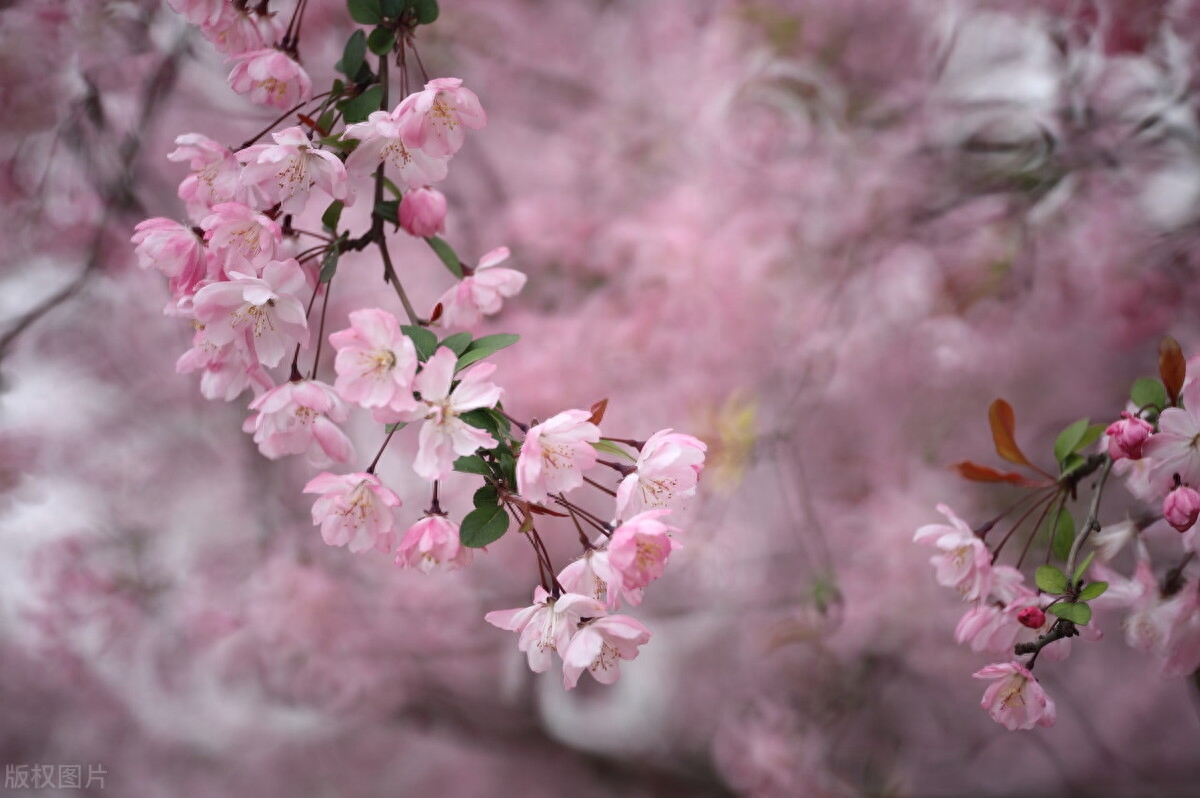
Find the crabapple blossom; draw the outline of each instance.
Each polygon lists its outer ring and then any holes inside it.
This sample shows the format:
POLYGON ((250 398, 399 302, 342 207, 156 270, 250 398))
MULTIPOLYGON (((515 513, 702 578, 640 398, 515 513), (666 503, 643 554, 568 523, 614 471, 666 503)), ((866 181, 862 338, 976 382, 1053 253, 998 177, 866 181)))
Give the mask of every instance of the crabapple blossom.
POLYGON ((227 82, 234 91, 240 94, 247 94, 252 102, 285 110, 310 99, 312 95, 312 86, 310 78, 298 62, 283 52, 272 48, 265 48, 242 53, 235 56, 238 62, 229 75, 227 82))
POLYGON ((443 478, 452 471, 454 456, 467 456, 482 448, 496 447, 496 441, 490 434, 463 421, 459 415, 471 410, 496 406, 502 395, 502 389, 487 380, 495 370, 495 364, 486 363, 474 366, 461 377, 458 385, 451 390, 458 356, 448 348, 440 348, 429 359, 415 379, 414 386, 422 397, 416 409, 400 414, 405 421, 425 420, 419 434, 419 450, 413 465, 417 474, 430 481, 443 478))
POLYGON ((991 556, 986 547, 970 528, 945 505, 938 505, 937 509, 951 521, 951 525, 939 524, 926 525, 918 529, 914 537, 914 542, 937 547, 942 553, 931 558, 931 562, 936 568, 936 577, 939 584, 954 588, 968 600, 975 600, 985 597, 990 590, 992 578, 991 556))
POLYGON ((430 237, 444 232, 447 209, 447 198, 439 191, 425 185, 405 192, 400 202, 398 216, 401 227, 411 235, 418 237, 430 237))
POLYGON ((583 556, 576 559, 563 568, 557 577, 559 584, 568 592, 590 595, 595 598, 604 600, 610 608, 616 608, 616 603, 619 599, 619 578, 613 571, 608 561, 609 553, 607 549, 588 549, 583 556))
POLYGON ((435 157, 449 157, 461 148, 465 135, 464 128, 481 129, 486 125, 486 116, 475 93, 462 87, 462 80, 457 78, 437 78, 426 83, 424 90, 410 95, 401 102, 394 114, 405 142, 435 157))
POLYGON ((346 400, 375 411, 375 418, 382 423, 392 423, 400 420, 401 415, 415 409, 418 405, 413 393, 413 383, 417 367, 417 354, 411 339, 404 335, 394 315, 379 308, 359 309, 350 313, 351 327, 329 335, 330 344, 337 350, 335 388, 346 400))
POLYGON ((425 573, 429 573, 440 565, 450 570, 454 570, 468 566, 473 558, 472 549, 461 544, 459 525, 440 514, 429 514, 408 528, 400 538, 397 547, 396 565, 407 568, 415 568, 425 573))
POLYGON ((263 208, 278 202, 282 213, 299 214, 303 209, 313 187, 319 188, 334 199, 345 200, 347 193, 347 175, 341 160, 331 152, 313 147, 303 129, 294 126, 272 134, 275 144, 252 145, 236 153, 237 159, 246 165, 241 172, 240 183, 249 198, 263 208))
POLYGON ((1149 476, 1152 485, 1160 491, 1165 491, 1175 484, 1176 474, 1182 483, 1189 485, 1200 485, 1200 381, 1192 381, 1182 391, 1183 407, 1174 407, 1163 410, 1158 419, 1159 431, 1145 442, 1142 450, 1143 456, 1151 460, 1149 476))
POLYGON ((1025 730, 1032 729, 1035 725, 1052 726, 1056 718, 1056 705, 1046 694, 1030 671, 1017 662, 990 664, 973 674, 974 678, 998 680, 986 689, 981 704, 996 722, 1000 723, 1010 730, 1020 729, 1025 730))
POLYGON ((598 618, 607 615, 604 605, 595 598, 573 593, 565 593, 554 599, 540 585, 534 590, 533 604, 527 607, 489 612, 485 616, 485 621, 499 628, 519 633, 518 650, 526 653, 530 669, 537 674, 548 670, 552 662, 552 651, 561 654, 566 651, 583 618, 598 618))
POLYGON ((483 315, 490 315, 499 311, 503 300, 519 293, 526 282, 526 277, 522 272, 507 268, 496 268, 497 264, 506 260, 510 253, 507 247, 499 247, 485 254, 472 272, 443 294, 438 301, 443 306, 440 322, 446 326, 471 327, 478 323, 483 315))
POLYGON ((617 490, 616 503, 616 517, 621 518, 647 509, 677 506, 680 501, 695 494, 698 478, 704 466, 706 445, 697 438, 667 429, 655 433, 643 445, 634 470, 623 478, 617 490))
POLYGON ((223 273, 257 271, 276 256, 276 247, 282 242, 282 231, 279 225, 270 218, 238 201, 213 205, 212 212, 201 221, 210 250, 224 258, 223 273))
POLYGON ((1020 624, 1028 628, 1035 629, 1039 629, 1045 625, 1046 621, 1046 614, 1040 607, 1034 606, 1029 606, 1020 610, 1017 615, 1017 619, 1020 624))
POLYGON ((315 477, 305 485, 303 492, 321 494, 314 503, 312 510, 313 523, 320 526, 323 539, 329 546, 346 546, 354 554, 374 548, 388 554, 394 547, 395 541, 393 508, 401 506, 400 498, 371 473, 354 473, 339 475, 326 472, 315 477))
POLYGON ((291 346, 308 344, 308 331, 305 309, 297 295, 307 287, 306 277, 295 259, 268 262, 260 278, 235 272, 230 274, 230 280, 210 283, 196 293, 193 305, 196 320, 204 325, 204 332, 209 341, 218 346, 234 343, 245 346, 254 352, 259 362, 268 367, 277 366, 291 346))
POLYGON ((586 670, 601 684, 614 684, 620 676, 620 660, 632 660, 638 656, 640 646, 649 641, 650 633, 646 627, 635 619, 625 616, 611 615, 583 622, 565 650, 561 652, 563 663, 564 688, 571 689, 575 687, 581 674, 586 670))
POLYGON ((256 358, 247 349, 232 342, 219 346, 210 341, 202 327, 194 334, 193 347, 185 352, 176 362, 176 372, 180 374, 201 370, 200 389, 203 396, 211 400, 220 399, 231 401, 250 387, 258 394, 273 387, 273 383, 256 358))
POLYGON ((217 20, 228 5, 228 0, 167 0, 169 6, 178 13, 184 16, 188 23, 195 25, 212 24, 217 20))
POLYGON ((1179 532, 1185 532, 1192 527, 1200 516, 1200 493, 1194 489, 1185 485, 1176 488, 1166 495, 1163 502, 1163 514, 1168 523, 1179 532))
POLYGON ((448 162, 443 158, 434 156, 404 141, 394 112, 376 111, 370 114, 366 121, 348 125, 342 135, 343 140, 359 140, 358 145, 346 160, 346 168, 351 180, 360 179, 371 173, 382 163, 392 166, 402 189, 410 190, 444 180, 448 172, 448 162))
POLYGON ((180 135, 175 140, 176 148, 166 158, 175 162, 187 160, 193 173, 182 180, 177 195, 186 203, 188 214, 195 222, 203 219, 215 205, 238 200, 240 196, 238 182, 242 167, 231 150, 218 142, 205 136, 193 133, 180 135))
POLYGON ((347 463, 353 458, 353 446, 348 438, 337 425, 348 420, 349 411, 342 399, 330 385, 314 380, 302 380, 279 385, 256 398, 248 407, 257 414, 248 418, 243 427, 245 432, 252 433, 261 453, 269 459, 308 452, 310 464, 320 467, 330 462, 347 463))
MULTIPOLYGON (((670 510, 661 509, 642 512, 619 525, 613 532, 608 545, 608 563, 619 586, 619 592, 633 607, 641 603, 643 590, 651 582, 661 577, 671 553, 682 546, 670 534, 680 531, 663 523, 658 519, 668 514, 670 510)), ((615 605, 611 582, 609 603, 615 605)))
POLYGON ((583 472, 594 466, 597 458, 596 451, 590 444, 600 441, 600 429, 588 420, 592 417, 591 412, 583 410, 570 410, 561 412, 528 430, 522 443, 516 470, 519 494, 528 501, 543 503, 549 498, 549 494, 569 491, 583 484, 583 472))
POLYGON ((1132 460, 1140 460, 1143 456, 1143 446, 1153 433, 1153 426, 1146 421, 1125 410, 1121 419, 1109 425, 1105 432, 1108 437, 1108 450, 1110 458, 1114 460, 1125 458, 1132 460))
POLYGON ((193 293, 197 285, 207 274, 208 254, 203 242, 193 229, 172 220, 159 217, 145 220, 136 226, 132 242, 137 245, 136 251, 141 269, 155 268, 168 278, 170 290, 177 298, 193 293))
POLYGON ((282 36, 284 32, 284 19, 279 14, 255 14, 248 8, 238 8, 233 4, 225 3, 219 15, 201 24, 201 31, 205 38, 221 53, 234 56, 251 51, 260 50, 282 36))

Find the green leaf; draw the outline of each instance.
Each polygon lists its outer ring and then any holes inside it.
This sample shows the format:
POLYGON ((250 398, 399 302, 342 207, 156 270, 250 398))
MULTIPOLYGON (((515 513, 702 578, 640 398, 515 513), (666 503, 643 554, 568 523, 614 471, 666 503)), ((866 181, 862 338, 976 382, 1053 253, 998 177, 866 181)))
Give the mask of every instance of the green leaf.
POLYGON ((324 228, 335 234, 344 206, 343 200, 334 200, 322 214, 321 221, 324 228))
POLYGON ((1078 584, 1095 556, 1095 552, 1090 552, 1083 561, 1075 570, 1072 576, 1072 584, 1078 584))
POLYGON ((1051 595, 1059 595, 1065 591, 1067 586, 1066 575, 1055 566, 1043 565, 1038 568, 1035 573, 1035 582, 1040 590, 1051 595))
POLYGON ((596 450, 628 460, 631 462, 636 462, 636 458, 621 446, 607 439, 602 439, 596 442, 590 444, 596 450))
POLYGON ((356 30, 347 41, 341 60, 338 65, 339 70, 353 80, 363 65, 367 46, 367 40, 363 30, 356 30))
POLYGON ((1090 419, 1083 418, 1067 426, 1058 436, 1054 445, 1054 453, 1056 462, 1062 464, 1068 455, 1077 451, 1079 444, 1088 428, 1090 419))
POLYGON ((418 24, 429 24, 435 21, 439 15, 439 9, 437 0, 415 0, 412 4, 418 24))
POLYGON ((373 215, 388 223, 397 224, 398 216, 399 202, 394 200, 382 200, 375 204, 373 210, 373 215))
POLYGON ((334 123, 335 117, 335 111, 331 108, 322 113, 317 122, 317 124, 321 131, 330 131, 334 123))
POLYGON ((477 489, 473 496, 473 504, 476 509, 499 505, 499 497, 496 487, 489 482, 477 489))
POLYGON ((1099 581, 1088 584, 1079 594, 1078 601, 1088 601, 1096 598, 1100 596, 1106 591, 1109 586, 1107 582, 1099 581))
POLYGON ((386 425, 385 430, 385 434, 390 434, 394 432, 404 428, 410 422, 397 422, 386 425))
POLYGON ((367 47, 375 54, 381 56, 387 56, 392 50, 396 42, 396 38, 394 32, 384 27, 375 27, 367 39, 367 47))
POLYGON ((519 340, 519 335, 504 333, 485 336, 474 340, 459 357, 456 368, 456 372, 513 344, 519 340))
POLYGON ((453 464, 454 471, 485 476, 491 476, 491 471, 486 462, 479 455, 472 455, 464 457, 460 457, 455 460, 453 464))
POLYGON ((445 347, 451 350, 457 356, 461 355, 471 343, 472 339, 471 333, 465 331, 449 336, 440 342, 439 347, 445 347))
POLYGON ((1055 604, 1047 608, 1047 612, 1074 623, 1078 625, 1085 625, 1090 621, 1092 614, 1091 608, 1085 603, 1076 603, 1064 602, 1055 604))
POLYGON ((352 124, 364 121, 374 111, 379 110, 383 95, 383 87, 376 85, 367 89, 357 96, 343 102, 339 106, 343 113, 344 119, 347 124, 352 124))
POLYGON ((504 509, 498 505, 491 505, 477 508, 467 515, 463 520, 460 530, 460 537, 462 544, 470 548, 481 548, 499 539, 507 530, 509 522, 508 516, 504 509))
POLYGON ((510 490, 515 490, 518 483, 515 475, 516 461, 511 449, 507 444, 502 444, 497 448, 498 454, 497 458, 501 474, 506 484, 510 490))
POLYGON ((339 246, 333 245, 327 252, 322 260, 319 276, 319 283, 329 283, 335 275, 339 260, 340 254, 339 246))
POLYGON ((1075 536, 1075 524, 1069 511, 1064 507, 1060 511, 1056 519, 1053 530, 1053 536, 1051 544, 1052 550, 1055 556, 1064 561, 1068 558, 1075 536))
POLYGON ((1078 452, 1090 446, 1100 439, 1107 428, 1105 424, 1092 424, 1087 429, 1082 437, 1075 447, 1074 452, 1078 452))
POLYGON ((487 431, 494 438, 498 440, 502 437, 499 430, 499 426, 496 419, 492 414, 488 413, 486 408, 480 408, 468 411, 459 415, 459 419, 471 426, 487 431))
POLYGON ((1140 408, 1152 407, 1158 410, 1164 409, 1168 403, 1166 388, 1160 380, 1153 378, 1144 377, 1136 379, 1131 390, 1131 399, 1134 405, 1140 408))
POLYGON ((463 272, 461 263, 453 249, 442 239, 436 236, 424 239, 451 273, 458 279, 463 279, 463 272))
POLYGON ((385 18, 392 19, 398 18, 403 12, 409 4, 409 0, 382 0, 381 6, 382 12, 385 18))
POLYGON ((380 23, 383 19, 383 14, 380 0, 348 0, 348 8, 351 18, 358 23, 371 25, 380 23))
POLYGON ((419 360, 424 362, 433 354, 437 347, 437 336, 423 327, 408 325, 401 325, 401 331, 412 340, 417 351, 419 360))

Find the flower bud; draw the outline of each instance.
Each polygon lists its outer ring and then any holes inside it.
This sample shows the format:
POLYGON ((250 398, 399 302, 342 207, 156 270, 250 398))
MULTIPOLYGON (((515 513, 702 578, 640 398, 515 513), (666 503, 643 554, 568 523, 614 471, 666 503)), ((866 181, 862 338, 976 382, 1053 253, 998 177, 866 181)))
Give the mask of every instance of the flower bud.
POLYGON ((1153 427, 1146 421, 1127 411, 1122 413, 1122 418, 1110 425, 1105 431, 1108 438, 1108 450, 1110 457, 1114 460, 1125 458, 1132 460, 1140 460, 1143 455, 1143 445, 1153 432, 1153 427))
POLYGON ((447 200, 442 193, 432 188, 424 187, 409 190, 404 194, 399 207, 399 221, 402 228, 411 235, 424 238, 430 237, 444 231, 447 208, 447 200))
POLYGON ((1180 486, 1170 492, 1164 500, 1163 513, 1168 523, 1181 533, 1187 531, 1195 524, 1200 513, 1200 493, 1190 487, 1180 486))
POLYGON ((1040 608, 1035 606, 1030 606, 1024 608, 1017 613, 1017 620, 1024 626, 1033 629, 1040 629, 1045 624, 1046 618, 1044 611, 1040 608))

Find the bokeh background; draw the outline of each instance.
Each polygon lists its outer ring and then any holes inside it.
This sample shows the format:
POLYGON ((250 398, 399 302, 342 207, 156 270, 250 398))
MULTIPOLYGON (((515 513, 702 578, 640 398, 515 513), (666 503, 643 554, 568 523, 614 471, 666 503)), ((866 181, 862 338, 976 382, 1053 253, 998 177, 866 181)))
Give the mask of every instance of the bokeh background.
MULTIPOLYGON (((1022 447, 1047 467, 1056 430, 1079 417, 1114 419, 1135 376, 1154 373, 1158 337, 1173 333, 1191 355, 1200 341, 1200 126, 1197 122, 1200 6, 1187 0, 988 2, 937 0, 443 0, 440 21, 419 31, 418 46, 431 75, 463 77, 490 115, 452 163, 448 238, 467 261, 504 244, 531 282, 483 331, 520 333, 522 343, 496 357, 510 412, 532 418, 610 398, 605 430, 641 439, 667 425, 710 442, 701 492, 682 519, 685 545, 637 613, 655 635, 617 685, 564 691, 557 675, 530 675, 513 637, 482 622, 484 612, 526 604, 537 570, 520 540, 503 539, 465 571, 428 577, 322 544, 300 489, 312 472, 303 462, 263 460, 242 428, 244 401, 208 403, 174 366, 191 329, 161 313, 169 294, 159 275, 139 271, 128 236, 143 217, 184 215, 175 191, 186 169, 165 159, 177 134, 196 131, 236 146, 273 118, 226 89, 227 64, 163 3, 146 0, 3 0, 0 20, 0 763, 103 765, 105 796, 710 796, 1193 795, 1200 778, 1196 690, 1125 647, 1116 615, 1100 617, 1108 636, 1037 672, 1060 709, 1054 728, 1008 733, 977 706, 984 685, 969 675, 987 662, 951 639, 963 605, 933 582, 928 553, 910 541, 941 501, 978 523, 1012 496, 962 482, 947 466, 966 457, 994 465, 985 408, 998 395, 1014 404, 1022 447)), ((316 86, 326 84, 352 26, 340 0, 312 0, 300 49, 316 86)), ((332 316, 387 297, 376 261, 345 257, 331 303, 332 316)), ((400 269, 418 307, 427 311, 451 280, 425 247, 400 247, 400 269)), ((398 436, 380 468, 415 520, 428 495, 409 467, 416 439, 398 436)), ((375 450, 380 431, 363 416, 350 427, 361 453, 375 450)), ((471 484, 450 485, 450 511, 468 508, 471 484)), ((578 545, 565 529, 554 553, 565 561, 578 545)))

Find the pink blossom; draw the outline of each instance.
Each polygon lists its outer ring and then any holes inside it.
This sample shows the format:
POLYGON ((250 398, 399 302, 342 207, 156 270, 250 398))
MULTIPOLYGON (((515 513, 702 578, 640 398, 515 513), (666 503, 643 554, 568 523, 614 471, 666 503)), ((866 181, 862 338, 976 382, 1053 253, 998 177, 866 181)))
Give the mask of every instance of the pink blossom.
POLYGON ((1039 629, 1045 625, 1046 621, 1046 614, 1040 607, 1034 606, 1028 606, 1019 611, 1016 618, 1020 624, 1028 628, 1035 629, 1039 629))
POLYGON ((951 525, 939 524, 926 525, 917 530, 913 541, 926 545, 933 545, 943 553, 930 559, 936 568, 936 577, 939 584, 957 589, 966 600, 978 600, 987 596, 991 587, 992 573, 991 556, 984 544, 963 521, 944 505, 938 505, 937 509, 951 521, 951 525))
POLYGON ((1192 580, 1181 591, 1164 602, 1163 611, 1167 625, 1167 634, 1163 647, 1165 657, 1161 669, 1162 675, 1168 678, 1175 678, 1193 674, 1200 666, 1200 584, 1192 580))
POLYGON ((321 494, 312 507, 313 524, 320 525, 323 540, 330 546, 347 546, 351 552, 358 553, 373 548, 388 554, 394 547, 394 516, 391 508, 402 506, 399 497, 381 483, 376 475, 368 473, 356 473, 337 475, 325 472, 307 482, 303 492, 321 494))
POLYGON ((1031 729, 1036 725, 1051 727, 1056 719, 1056 708, 1054 703, 1046 694, 1030 671, 1017 662, 990 664, 973 674, 974 678, 999 680, 988 687, 984 694, 981 704, 996 722, 1000 723, 1010 730, 1031 729))
POLYGON ((1111 424, 1105 431, 1108 438, 1108 450, 1110 457, 1114 460, 1125 458, 1132 460, 1140 460, 1143 456, 1143 448, 1145 443, 1153 433, 1153 427, 1146 421, 1125 410, 1121 419, 1111 424))
POLYGON ((196 286, 207 274, 207 253, 202 240, 193 229, 172 220, 163 218, 152 218, 139 223, 132 238, 141 268, 155 268, 168 278, 170 290, 177 298, 194 292, 196 286))
POLYGON ((337 425, 346 421, 349 415, 348 408, 331 386, 314 379, 281 384, 258 397, 248 407, 257 414, 248 418, 243 427, 244 431, 252 433, 261 453, 269 459, 308 452, 310 462, 318 468, 331 462, 344 463, 351 461, 354 454, 351 442, 337 425))
POLYGON ((376 421, 390 423, 400 420, 401 415, 416 409, 418 405, 412 391, 418 362, 416 351, 411 339, 404 335, 394 315, 377 307, 350 312, 350 328, 330 334, 329 341, 336 350, 335 369, 337 376, 335 387, 346 400, 375 411, 376 421))
POLYGON ((567 690, 575 687, 582 672, 586 670, 601 684, 612 684, 620 677, 620 660, 633 660, 639 655, 639 647, 650 639, 650 631, 637 620, 626 616, 614 615, 583 622, 564 652, 562 650, 564 685, 567 690))
POLYGON ((221 13, 217 17, 201 24, 201 31, 205 38, 212 43, 219 52, 230 55, 236 55, 264 48, 283 35, 285 26, 285 16, 278 14, 255 14, 248 8, 236 8, 233 4, 225 3, 221 13))
POLYGON ((345 199, 347 194, 347 175, 341 160, 331 152, 313 147, 304 130, 299 127, 291 127, 272 134, 275 144, 253 145, 236 153, 237 159, 246 165, 241 173, 240 184, 251 198, 263 208, 280 202, 282 213, 299 214, 304 208, 313 187, 319 188, 334 199, 345 199))
POLYGON ((406 568, 416 568, 427 574, 441 565, 453 571, 468 566, 473 558, 472 549, 460 544, 460 526, 439 513, 426 516, 408 528, 398 542, 396 564, 406 568))
POLYGON ((378 167, 381 162, 393 167, 399 185, 402 189, 409 190, 444 180, 448 172, 448 165, 445 159, 434 156, 406 143, 402 138, 400 128, 392 112, 376 111, 371 113, 366 121, 347 126, 342 136, 344 140, 357 139, 359 144, 346 160, 346 169, 352 180, 364 178, 378 167))
POLYGON ((461 148, 465 135, 464 128, 481 129, 486 125, 486 116, 475 93, 462 87, 462 80, 457 78, 440 78, 428 82, 423 91, 408 96, 396 109, 395 116, 400 125, 405 142, 435 157, 449 157, 461 148))
POLYGON ((516 468, 519 494, 528 501, 543 503, 549 498, 549 494, 569 491, 583 484, 583 472, 595 465, 597 455, 591 444, 600 440, 600 429, 590 422, 591 412, 583 410, 564 411, 529 429, 522 444, 516 468))
POLYGON ((1168 493, 1163 502, 1163 514, 1168 523, 1179 532, 1185 532, 1192 527, 1200 516, 1200 493, 1188 486, 1180 486, 1168 493))
POLYGON ((169 6, 178 13, 184 16, 188 23, 195 25, 211 24, 217 20, 228 3, 228 0, 167 0, 169 6))
POLYGON ((399 222, 402 228, 411 235, 418 237, 430 237, 444 232, 447 209, 447 198, 438 190, 426 186, 412 189, 404 193, 399 206, 399 222))
POLYGON ((1182 390, 1183 408, 1174 407, 1163 410, 1159 417, 1159 432, 1148 439, 1143 446, 1143 456, 1151 460, 1150 477, 1151 484, 1160 491, 1167 491, 1174 485, 1176 474, 1182 483, 1190 485, 1200 485, 1200 380, 1194 380, 1182 390))
MULTIPOLYGON (((624 522, 613 531, 608 547, 608 564, 619 583, 620 594, 634 606, 641 603, 643 589, 663 574, 671 552, 682 547, 670 534, 679 530, 663 523, 657 519, 669 514, 669 510, 658 509, 643 512, 624 522)), ((610 604, 615 606, 610 585, 610 604)))
POLYGON ((218 346, 234 343, 254 352, 259 362, 268 367, 276 366, 292 346, 307 345, 308 333, 305 308, 297 295, 308 286, 305 276, 295 259, 267 263, 261 278, 233 272, 230 280, 211 283, 200 289, 195 296, 193 306, 196 319, 204 326, 207 339, 218 346))
POLYGON ((417 408, 404 414, 402 420, 426 419, 419 434, 419 451, 413 465, 417 474, 428 480, 441 479, 452 471, 454 456, 470 455, 479 449, 495 447, 497 442, 490 434, 463 421, 459 415, 470 410, 494 406, 502 397, 502 389, 487 380, 495 370, 495 364, 479 364, 465 372, 452 392, 457 356, 448 348, 440 348, 428 359, 413 385, 422 397, 417 408))
POLYGON ((972 651, 1001 654, 1011 651, 1017 640, 1021 627, 1010 614, 1005 612, 1004 607, 989 603, 983 603, 969 609, 960 620, 955 630, 955 639, 958 644, 968 644, 972 651))
POLYGON ((519 633, 518 650, 526 653, 530 669, 537 674, 549 670, 552 660, 552 652, 564 653, 577 631, 581 618, 602 618, 606 613, 604 606, 597 599, 573 593, 564 593, 556 599, 551 596, 540 585, 534 590, 533 604, 527 607, 489 612, 484 616, 487 622, 499 628, 519 633))
POLYGON ((176 149, 167 155, 168 159, 175 162, 187 160, 193 173, 184 179, 179 186, 178 196, 186 203, 189 217, 197 221, 205 217, 214 205, 239 200, 238 181, 242 169, 232 151, 215 140, 199 134, 183 134, 175 139, 176 149))
POLYGON ((618 518, 652 508, 674 508, 684 499, 695 495, 698 478, 704 466, 706 444, 693 436, 675 433, 670 428, 655 433, 644 444, 633 472, 624 477, 617 490, 616 503, 616 514, 618 518))
POLYGON ((609 553, 607 549, 589 549, 582 556, 564 567, 557 577, 559 583, 566 592, 578 593, 591 596, 605 601, 610 608, 615 608, 619 599, 620 578, 613 571, 609 563, 609 553))
POLYGON ((230 343, 220 346, 210 341, 202 327, 195 332, 193 347, 179 357, 176 363, 176 372, 180 374, 201 370, 200 388, 202 395, 211 400, 220 399, 231 401, 250 387, 257 393, 270 389, 273 383, 256 358, 246 347, 230 343))
POLYGON ((442 306, 441 323, 449 327, 455 326, 470 327, 478 323, 483 315, 492 315, 500 310, 503 299, 515 296, 525 285, 526 275, 514 269, 494 267, 509 257, 509 250, 504 246, 484 254, 474 271, 444 293, 438 301, 442 306))
POLYGON ((276 249, 282 240, 282 231, 279 225, 268 217, 241 203, 219 203, 212 208, 212 212, 201 221, 200 225, 206 232, 206 239, 211 250, 224 258, 222 272, 256 272, 275 257, 276 249))
POLYGON ((281 51, 271 48, 267 48, 242 53, 236 56, 238 62, 228 77, 229 86, 238 94, 247 94, 252 102, 285 110, 311 98, 312 88, 310 78, 298 62, 281 51))

